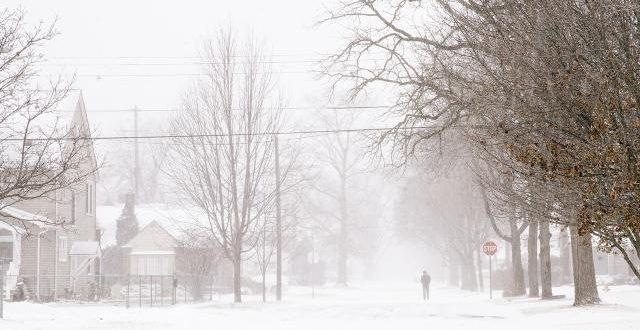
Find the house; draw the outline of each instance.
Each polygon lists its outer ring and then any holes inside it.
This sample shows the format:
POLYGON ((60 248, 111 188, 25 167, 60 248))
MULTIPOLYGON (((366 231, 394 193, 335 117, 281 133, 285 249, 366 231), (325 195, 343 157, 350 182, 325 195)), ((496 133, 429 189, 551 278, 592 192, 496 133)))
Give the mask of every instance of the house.
MULTIPOLYGON (((79 169, 85 173, 91 172, 84 181, 40 198, 22 201, 10 206, 0 207, 0 253, 2 270, 5 274, 5 298, 9 298, 9 294, 15 287, 19 279, 23 279, 25 285, 33 298, 39 300, 47 300, 73 292, 79 292, 85 289, 88 281, 93 280, 99 271, 100 261, 100 249, 97 237, 95 212, 96 198, 95 188, 98 177, 96 172, 91 170, 97 167, 93 146, 90 142, 82 152, 86 152, 79 169), (68 224, 63 227, 50 225, 61 222, 68 224)), ((66 98, 59 103, 55 113, 56 117, 46 119, 61 122, 72 136, 90 136, 91 132, 82 93, 78 90, 69 92, 66 98)))
POLYGON ((178 245, 177 239, 155 220, 144 226, 123 248, 127 250, 129 269, 129 275, 162 275, 166 276, 175 274, 176 266, 176 249, 178 245))
MULTIPOLYGON (((593 250, 595 271, 600 280, 609 284, 626 284, 637 283, 637 279, 632 270, 625 260, 623 255, 616 250, 608 253, 595 248, 593 250)), ((627 249, 626 251, 632 263, 637 267, 640 265, 640 261, 632 249, 627 249)))
POLYGON ((232 282, 233 270, 232 265, 223 258, 221 249, 208 247, 192 239, 186 242, 186 235, 194 228, 202 228, 197 221, 205 221, 205 216, 198 209, 166 204, 138 204, 130 211, 127 205, 132 205, 131 195, 126 195, 125 204, 109 205, 101 205, 97 207, 98 220, 101 231, 101 244, 105 256, 103 265, 104 283, 112 287, 112 296, 123 296, 123 287, 129 285, 138 286, 141 282, 143 286, 152 281, 166 290, 170 279, 175 277, 179 286, 186 289, 193 299, 198 299, 212 282, 218 292, 229 292, 232 282), (128 242, 119 247, 117 238, 118 222, 126 212, 134 213, 140 229, 128 242))

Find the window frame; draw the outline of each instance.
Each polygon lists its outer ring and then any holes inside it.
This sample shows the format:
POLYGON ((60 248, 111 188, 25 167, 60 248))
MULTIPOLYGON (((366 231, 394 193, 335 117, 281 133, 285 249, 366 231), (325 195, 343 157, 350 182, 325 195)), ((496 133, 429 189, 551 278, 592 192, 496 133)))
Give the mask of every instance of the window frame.
POLYGON ((87 181, 85 185, 86 194, 85 199, 85 213, 88 215, 94 215, 95 213, 95 184, 91 181, 87 181))
POLYGON ((68 253, 68 240, 67 236, 59 236, 58 239, 58 261, 61 262, 68 262, 69 258, 68 253))
POLYGON ((77 219, 77 198, 76 193, 74 190, 70 190, 70 220, 71 224, 75 224, 77 219))

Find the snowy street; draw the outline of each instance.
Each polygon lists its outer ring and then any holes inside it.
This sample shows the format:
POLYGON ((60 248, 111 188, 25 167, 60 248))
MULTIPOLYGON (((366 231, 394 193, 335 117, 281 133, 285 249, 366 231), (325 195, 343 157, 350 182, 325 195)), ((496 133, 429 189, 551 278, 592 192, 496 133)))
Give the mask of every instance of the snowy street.
POLYGON ((219 302, 164 307, 126 309, 119 306, 89 305, 10 303, 5 305, 5 320, 0 321, 0 328, 4 330, 59 329, 125 329, 129 330, 166 329, 390 329, 578 329, 582 330, 599 329, 615 330, 622 329, 636 329, 640 318, 640 302, 635 298, 640 292, 638 287, 612 287, 610 292, 600 292, 604 303, 597 306, 578 308, 571 307, 571 287, 555 288, 557 294, 567 294, 567 298, 544 302, 529 298, 503 299, 496 292, 493 301, 488 301, 488 295, 481 293, 464 293, 456 289, 434 287, 432 301, 424 302, 418 296, 418 288, 374 285, 362 285, 343 289, 323 288, 317 291, 315 299, 311 299, 310 292, 294 290, 285 296, 286 301, 282 303, 270 302, 266 304, 255 301, 258 297, 248 297, 248 302, 238 305, 219 302))
POLYGON ((347 0, 143 1, 5 0, 0 7, 0 330, 640 330, 640 0, 533 0, 347 0))

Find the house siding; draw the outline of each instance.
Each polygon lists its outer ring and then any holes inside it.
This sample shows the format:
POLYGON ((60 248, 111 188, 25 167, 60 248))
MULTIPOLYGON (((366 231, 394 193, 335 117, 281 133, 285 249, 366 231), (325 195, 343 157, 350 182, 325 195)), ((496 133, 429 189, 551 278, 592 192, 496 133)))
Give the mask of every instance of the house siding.
MULTIPOLYGON (((52 296, 54 291, 54 285, 59 275, 55 271, 55 258, 56 245, 55 241, 56 237, 56 233, 54 229, 53 231, 48 231, 40 235, 40 298, 52 296)), ((34 296, 37 296, 38 254, 38 234, 34 234, 30 236, 23 237, 21 246, 22 251, 20 270, 19 274, 24 279, 29 290, 34 296)))
MULTIPOLYGON (((38 233, 47 230, 40 237, 40 298, 50 297, 54 294, 59 297, 65 293, 65 289, 75 285, 75 291, 86 285, 87 277, 80 278, 73 283, 70 274, 71 259, 68 255, 69 251, 75 242, 82 241, 98 241, 95 210, 91 214, 87 213, 86 205, 87 189, 86 182, 79 182, 71 187, 67 187, 35 199, 21 201, 12 206, 35 215, 43 216, 53 221, 59 222, 64 221, 64 226, 57 228, 48 227, 48 229, 31 224, 27 224, 27 230, 30 234, 21 238, 21 255, 19 275, 25 279, 29 289, 35 295, 37 285, 38 263, 38 233), (67 237, 67 250, 62 252, 67 254, 67 261, 59 261, 58 241, 59 237, 67 237), (71 191, 76 191, 76 220, 71 224, 71 191)), ((90 136, 90 130, 86 116, 83 100, 81 94, 77 101, 70 125, 78 128, 81 135, 90 136)), ((87 160, 81 164, 79 169, 83 174, 95 169, 96 164, 93 147, 82 150, 82 156, 88 156, 87 160)), ((96 194, 95 189, 98 177, 94 172, 85 179, 93 183, 94 190, 92 204, 95 208, 96 202, 96 194)), ((97 270, 100 262, 96 262, 93 268, 97 270)), ((11 218, 5 222, 13 222, 11 218)))

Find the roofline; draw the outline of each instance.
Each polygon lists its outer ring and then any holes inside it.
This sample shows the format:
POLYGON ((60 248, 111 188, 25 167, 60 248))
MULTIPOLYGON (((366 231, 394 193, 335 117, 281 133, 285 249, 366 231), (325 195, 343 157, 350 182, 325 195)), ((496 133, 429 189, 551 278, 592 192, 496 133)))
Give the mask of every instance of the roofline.
MULTIPOLYGON (((85 105, 82 89, 77 89, 78 93, 78 100, 76 106, 80 105, 80 111, 83 123, 86 128, 88 134, 91 135, 91 128, 86 109, 86 103, 85 105)), ((96 181, 99 181, 100 175, 99 177, 99 172, 97 158, 93 141, 91 138, 88 142, 90 147, 89 149, 90 157, 96 170, 95 172, 96 176, 96 181)))
POLYGON ((129 244, 135 239, 145 230, 152 224, 154 223, 173 239, 177 244, 178 240, 178 239, 166 229, 156 220, 152 220, 140 229, 139 230, 137 234, 129 240, 126 244, 122 246, 123 248, 128 247, 126 248, 130 248, 133 246, 129 244))
MULTIPOLYGON (((48 223, 55 223, 46 216, 35 214, 14 206, 0 204, 0 215, 13 219, 18 220, 26 221, 33 224, 38 227, 44 229, 48 230, 58 228, 55 226, 48 223), (9 212, 13 209, 23 213, 24 216, 14 215, 9 212)), ((26 233, 28 230, 21 228, 15 227, 23 232, 21 233, 26 233)), ((14 226, 8 225, 12 228, 14 226)))

